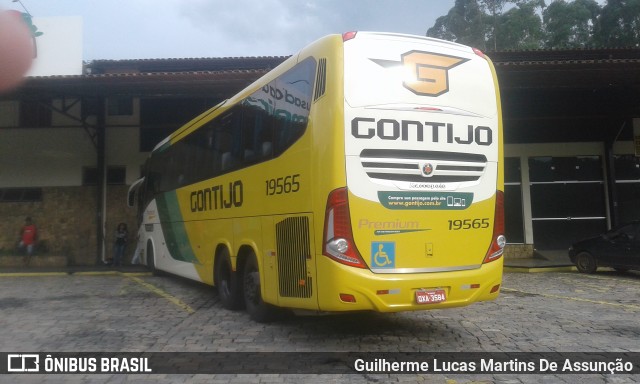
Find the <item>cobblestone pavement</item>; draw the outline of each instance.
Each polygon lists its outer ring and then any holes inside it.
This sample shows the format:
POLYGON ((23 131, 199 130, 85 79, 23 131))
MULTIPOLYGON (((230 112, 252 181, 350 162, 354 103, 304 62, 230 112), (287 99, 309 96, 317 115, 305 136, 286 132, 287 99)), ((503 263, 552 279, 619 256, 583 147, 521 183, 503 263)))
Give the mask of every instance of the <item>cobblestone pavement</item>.
MULTIPOLYGON (((253 323, 245 312, 224 310, 219 303, 215 289, 171 276, 152 276, 148 274, 82 274, 22 275, 0 274, 0 338, 2 351, 91 352, 101 351, 208 352, 309 352, 313 351, 388 352, 589 352, 598 351, 621 352, 640 352, 640 273, 615 274, 611 272, 586 275, 571 273, 505 273, 501 296, 496 302, 478 303, 464 308, 392 314, 373 313, 323 316, 295 316, 270 324, 253 323)), ((617 383, 640 382, 638 375, 456 375, 452 374, 424 375, 278 375, 95 375, 78 374, 74 375, 0 375, 0 383, 252 383, 345 382, 368 383, 398 382, 445 383, 617 383)))

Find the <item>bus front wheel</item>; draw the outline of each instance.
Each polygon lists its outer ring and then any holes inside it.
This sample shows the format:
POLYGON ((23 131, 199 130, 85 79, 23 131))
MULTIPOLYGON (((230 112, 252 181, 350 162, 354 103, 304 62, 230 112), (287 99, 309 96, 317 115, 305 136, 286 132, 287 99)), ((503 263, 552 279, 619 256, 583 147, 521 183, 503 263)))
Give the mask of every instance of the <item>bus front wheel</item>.
POLYGON ((240 286, 237 282, 236 275, 232 270, 231 261, 228 250, 226 248, 217 256, 214 268, 214 274, 215 284, 218 290, 218 295, 224 308, 232 310, 241 308, 243 303, 240 286))
POLYGON ((156 269, 155 264, 155 258, 153 248, 153 246, 150 240, 149 240, 147 244, 146 261, 147 267, 152 273, 155 276, 159 275, 159 271, 156 269))
POLYGON ((261 296, 261 288, 260 275, 256 257, 253 253, 249 255, 245 264, 243 276, 243 292, 246 309, 252 320, 263 323, 275 320, 276 316, 276 307, 264 302, 261 296))

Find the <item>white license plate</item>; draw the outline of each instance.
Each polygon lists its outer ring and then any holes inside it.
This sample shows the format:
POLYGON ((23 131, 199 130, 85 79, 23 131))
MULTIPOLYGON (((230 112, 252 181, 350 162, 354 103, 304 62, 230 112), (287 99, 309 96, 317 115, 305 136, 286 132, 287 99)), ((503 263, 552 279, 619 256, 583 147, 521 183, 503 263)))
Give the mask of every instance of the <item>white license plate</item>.
POLYGON ((446 294, 445 290, 441 289, 434 290, 420 290, 415 293, 417 304, 429 304, 440 303, 446 301, 446 294))

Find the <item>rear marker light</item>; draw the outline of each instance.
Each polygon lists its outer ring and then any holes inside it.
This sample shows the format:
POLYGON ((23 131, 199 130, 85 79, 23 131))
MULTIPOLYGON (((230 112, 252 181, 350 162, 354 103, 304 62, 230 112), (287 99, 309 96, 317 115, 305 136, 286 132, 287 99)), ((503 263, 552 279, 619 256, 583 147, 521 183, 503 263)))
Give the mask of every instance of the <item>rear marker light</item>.
POLYGON ((486 58, 485 54, 480 50, 476 48, 472 48, 473 52, 477 55, 483 58, 486 58))
POLYGON ((432 107, 417 107, 413 109, 419 111, 435 111, 440 112, 444 111, 440 108, 432 107))
POLYGON ((350 31, 342 34, 343 43, 356 37, 357 31, 350 31))
POLYGON ((490 292, 490 293, 494 293, 498 291, 499 291, 500 287, 500 284, 499 284, 497 285, 496 285, 493 287, 492 288, 490 292))
POLYGON ((400 293, 400 289, 392 289, 388 290, 379 290, 376 292, 378 296, 379 295, 398 294, 400 293))
POLYGON ((354 296, 350 294, 340 293, 339 296, 341 301, 349 303, 355 303, 356 301, 356 300, 354 296))

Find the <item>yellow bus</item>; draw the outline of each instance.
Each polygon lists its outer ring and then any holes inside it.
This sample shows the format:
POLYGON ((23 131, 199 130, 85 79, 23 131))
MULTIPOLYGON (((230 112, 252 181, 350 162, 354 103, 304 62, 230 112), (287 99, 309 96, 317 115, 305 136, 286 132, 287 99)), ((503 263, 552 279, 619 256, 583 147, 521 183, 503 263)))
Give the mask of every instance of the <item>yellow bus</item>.
POLYGON ((497 298, 502 277, 504 238, 503 206, 502 127, 497 79, 491 61, 479 51, 459 44, 419 36, 366 32, 352 32, 319 39, 231 98, 205 112, 160 142, 150 155, 142 178, 130 188, 130 202, 138 196, 141 242, 147 266, 216 286, 224 308, 244 308, 255 321, 269 321, 280 308, 330 312, 371 310, 389 312, 455 307, 497 298))

